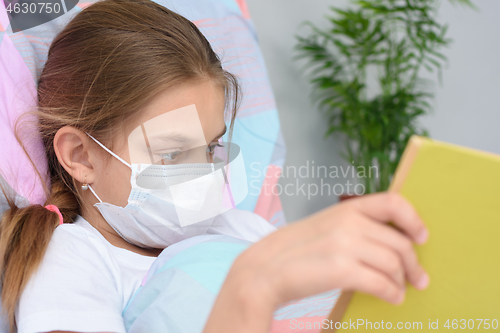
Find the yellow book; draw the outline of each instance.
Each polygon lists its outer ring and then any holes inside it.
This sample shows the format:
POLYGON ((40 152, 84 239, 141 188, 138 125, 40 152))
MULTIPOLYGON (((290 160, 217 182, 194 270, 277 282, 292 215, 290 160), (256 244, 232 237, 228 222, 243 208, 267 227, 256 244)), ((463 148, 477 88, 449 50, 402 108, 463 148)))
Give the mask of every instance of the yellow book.
POLYGON ((419 260, 430 276, 430 284, 426 290, 417 290, 407 283, 407 291, 404 303, 400 305, 393 305, 370 295, 358 292, 346 292, 341 295, 330 316, 334 329, 322 330, 330 332, 335 330, 335 322, 338 331, 373 331, 392 329, 407 332, 445 332, 449 331, 486 332, 500 332, 500 156, 494 154, 415 136, 410 139, 399 164, 389 190, 400 194, 412 203, 429 230, 429 238, 426 244, 415 246, 419 260))

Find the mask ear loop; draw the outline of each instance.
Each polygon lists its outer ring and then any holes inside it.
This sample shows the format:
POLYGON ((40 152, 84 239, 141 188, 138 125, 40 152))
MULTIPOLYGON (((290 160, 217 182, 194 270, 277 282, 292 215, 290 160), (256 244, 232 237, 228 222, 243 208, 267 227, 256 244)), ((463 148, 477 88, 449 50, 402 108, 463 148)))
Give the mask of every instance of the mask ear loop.
POLYGON ((95 142, 109 153, 131 169, 132 169, 131 165, 120 157, 110 150, 96 139, 92 136, 90 134, 86 133, 89 137, 95 141, 95 142))
POLYGON ((93 194, 98 200, 101 204, 103 202, 100 198, 92 188, 89 184, 88 187, 93 194))
MULTIPOLYGON (((132 169, 131 165, 120 157, 110 150, 96 139, 88 133, 86 132, 87 135, 100 146, 109 153, 131 169, 132 169)), ((98 200, 101 204, 103 202, 90 185, 91 184, 87 184, 88 188, 98 200)))

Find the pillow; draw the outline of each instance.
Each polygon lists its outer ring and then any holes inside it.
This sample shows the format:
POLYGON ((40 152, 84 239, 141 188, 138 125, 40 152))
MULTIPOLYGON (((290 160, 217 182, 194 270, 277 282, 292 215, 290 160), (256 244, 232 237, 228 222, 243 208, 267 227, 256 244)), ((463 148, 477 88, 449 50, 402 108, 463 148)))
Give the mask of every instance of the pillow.
MULTIPOLYGON (((224 68, 237 75, 241 80, 244 96, 239 113, 235 122, 233 141, 241 147, 246 166, 249 192, 247 198, 237 208, 255 212, 278 228, 286 224, 279 197, 269 190, 278 180, 284 160, 286 151, 281 133, 279 120, 275 102, 253 24, 245 0, 155 0, 160 4, 179 13, 194 22, 205 35, 221 58, 224 68)), ((45 199, 42 184, 35 178, 35 171, 14 138, 13 127, 15 120, 28 109, 36 105, 36 81, 40 74, 46 59, 49 46, 56 33, 61 30, 74 15, 95 1, 78 3, 65 14, 41 25, 18 32, 13 33, 3 1, 0 1, 0 96, 0 152, 3 157, 0 161, 0 173, 8 184, 23 198, 34 204, 42 204, 45 199)), ((41 142, 33 130, 34 125, 26 127, 24 140, 28 151, 42 175, 46 174, 47 166, 41 142)))
MULTIPOLYGON (((143 332, 156 333, 201 333, 209 316, 217 295, 234 260, 242 252, 252 243, 248 241, 223 235, 202 235, 187 239, 167 247, 158 257, 153 264, 139 289, 134 295, 124 310, 123 315, 126 331, 130 333, 139 333, 143 332)), ((297 332, 299 328, 309 328, 305 332, 320 332, 323 320, 327 319, 340 293, 339 288, 327 292, 283 304, 275 310, 270 333, 277 333, 297 332)))

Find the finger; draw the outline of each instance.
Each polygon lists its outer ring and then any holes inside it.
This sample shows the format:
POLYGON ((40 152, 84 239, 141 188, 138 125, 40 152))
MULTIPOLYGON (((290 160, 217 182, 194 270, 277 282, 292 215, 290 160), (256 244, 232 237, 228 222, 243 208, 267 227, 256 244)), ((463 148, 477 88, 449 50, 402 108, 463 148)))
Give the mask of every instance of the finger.
POLYGON ((403 264, 401 258, 396 253, 380 243, 379 242, 373 243, 367 242, 361 247, 357 247, 355 250, 355 254, 362 263, 381 272, 391 279, 397 284, 400 289, 404 289, 406 285, 405 273, 403 264))
POLYGON ((355 290, 369 294, 391 303, 396 304, 400 304, 404 298, 404 291, 391 279, 384 274, 359 262, 358 265, 354 265, 350 272, 348 280, 344 282, 345 287, 343 288, 350 290, 355 290))
POLYGON ((393 222, 400 230, 408 235, 413 240, 420 244, 426 241, 428 234, 427 229, 415 210, 408 201, 398 194, 386 192, 368 195, 352 200, 345 203, 355 205, 358 210, 367 217, 380 222, 393 222))
POLYGON ((424 289, 427 285, 429 280, 428 276, 423 267, 419 264, 417 255, 410 239, 400 232, 387 226, 374 223, 368 223, 363 229, 364 236, 387 247, 395 253, 401 258, 403 264, 405 275, 410 283, 417 289, 424 289))

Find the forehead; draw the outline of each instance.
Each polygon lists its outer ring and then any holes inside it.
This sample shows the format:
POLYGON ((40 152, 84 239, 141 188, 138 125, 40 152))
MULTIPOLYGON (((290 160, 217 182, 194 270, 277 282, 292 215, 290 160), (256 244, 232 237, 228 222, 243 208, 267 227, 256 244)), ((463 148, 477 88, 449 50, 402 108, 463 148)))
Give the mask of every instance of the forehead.
POLYGON ((167 89, 156 97, 141 110, 140 114, 129 127, 132 131, 136 131, 142 124, 148 124, 149 128, 156 131, 155 133, 162 131, 166 136, 170 133, 179 137, 177 134, 183 134, 192 137, 198 137, 202 135, 207 143, 214 139, 212 136, 219 134, 224 127, 224 110, 225 106, 224 89, 219 85, 211 81, 208 80, 199 82, 189 82, 174 86, 167 89))
POLYGON ((159 95, 146 106, 133 124, 130 124, 132 129, 128 134, 128 150, 131 161, 136 162, 146 163, 155 159, 153 155, 177 151, 185 151, 193 148, 205 146, 219 137, 225 128, 224 115, 225 101, 223 88, 208 81, 203 83, 187 84, 169 89, 159 95))

